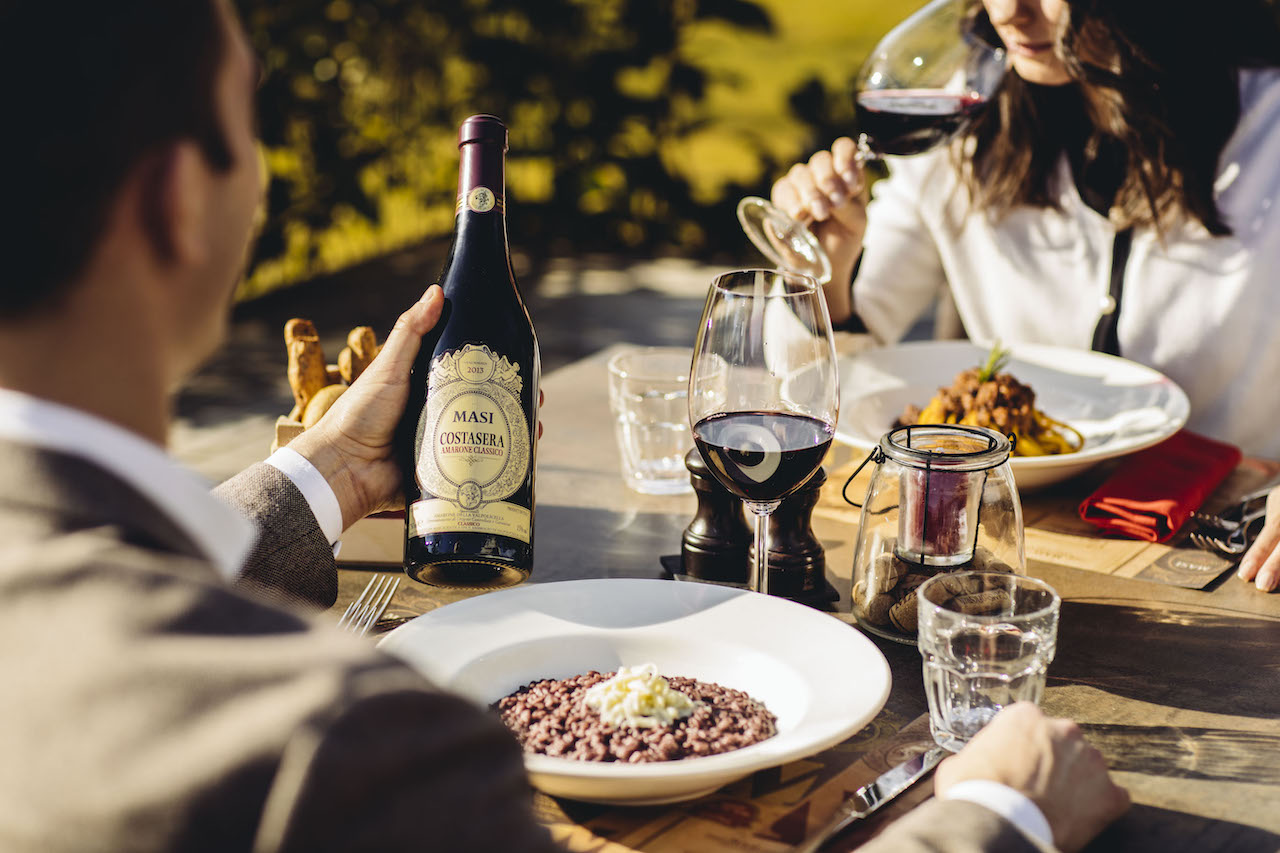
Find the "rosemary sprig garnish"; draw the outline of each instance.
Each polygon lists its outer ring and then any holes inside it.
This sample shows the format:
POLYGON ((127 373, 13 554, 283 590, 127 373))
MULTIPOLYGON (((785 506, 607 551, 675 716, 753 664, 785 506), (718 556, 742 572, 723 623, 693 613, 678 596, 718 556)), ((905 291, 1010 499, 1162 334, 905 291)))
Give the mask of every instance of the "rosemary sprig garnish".
POLYGON ((997 373, 1006 366, 1011 357, 1011 350, 1002 347, 1001 342, 997 339, 994 343, 985 363, 980 369, 978 377, 979 382, 987 382, 993 380, 997 373))

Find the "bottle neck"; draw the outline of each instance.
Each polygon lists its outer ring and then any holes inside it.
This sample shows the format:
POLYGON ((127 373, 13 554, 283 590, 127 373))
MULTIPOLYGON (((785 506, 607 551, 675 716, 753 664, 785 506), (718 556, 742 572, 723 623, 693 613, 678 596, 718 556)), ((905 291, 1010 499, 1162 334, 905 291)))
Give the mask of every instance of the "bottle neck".
POLYGON ((458 191, 456 206, 459 230, 465 227, 469 230, 493 228, 500 231, 505 243, 505 184, 503 147, 492 142, 476 141, 461 146, 458 191))

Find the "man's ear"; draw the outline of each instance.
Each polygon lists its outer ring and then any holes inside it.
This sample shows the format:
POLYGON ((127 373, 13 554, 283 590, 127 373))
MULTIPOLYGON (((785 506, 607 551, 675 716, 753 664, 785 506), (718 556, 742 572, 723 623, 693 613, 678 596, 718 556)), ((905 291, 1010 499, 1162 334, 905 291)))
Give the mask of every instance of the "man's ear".
POLYGON ((200 266, 208 259, 209 247, 207 230, 208 216, 209 169, 197 144, 191 141, 179 140, 165 145, 154 153, 142 170, 141 212, 145 229, 159 258, 164 262, 185 266, 200 266))

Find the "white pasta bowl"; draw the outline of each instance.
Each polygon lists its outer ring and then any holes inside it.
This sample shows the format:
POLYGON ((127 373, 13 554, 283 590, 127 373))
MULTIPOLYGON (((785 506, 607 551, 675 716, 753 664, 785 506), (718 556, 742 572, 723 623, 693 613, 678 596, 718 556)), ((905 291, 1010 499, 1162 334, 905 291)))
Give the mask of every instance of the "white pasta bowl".
MULTIPOLYGON (((1157 371, 1125 359, 1096 352, 1059 347, 1022 344, 1011 346, 1012 358, 1004 370, 1036 392, 1036 407, 1052 418, 1072 426, 1085 437, 1080 451, 1037 457, 1014 457, 1009 461, 1019 490, 1028 491, 1076 476, 1100 462, 1140 450, 1170 437, 1186 423, 1190 409, 1187 395, 1176 383, 1157 371)), ((949 386, 959 371, 985 363, 990 348, 959 341, 927 341, 873 349, 839 360, 840 415, 835 437, 869 452, 910 404, 923 408, 941 387, 949 386)))
POLYGON ((756 771, 811 755, 857 734, 881 709, 888 697, 892 677, 884 656, 863 634, 831 616, 790 601, 712 584, 640 579, 601 579, 535 584, 494 592, 443 607, 404 624, 382 639, 380 648, 405 660, 432 681, 488 706, 530 682, 653 662, 662 675, 684 676, 745 691, 777 716, 777 734, 765 741, 723 754, 652 763, 591 762, 526 753, 526 766, 534 786, 554 796, 612 804, 639 805, 673 802, 705 795, 756 771))

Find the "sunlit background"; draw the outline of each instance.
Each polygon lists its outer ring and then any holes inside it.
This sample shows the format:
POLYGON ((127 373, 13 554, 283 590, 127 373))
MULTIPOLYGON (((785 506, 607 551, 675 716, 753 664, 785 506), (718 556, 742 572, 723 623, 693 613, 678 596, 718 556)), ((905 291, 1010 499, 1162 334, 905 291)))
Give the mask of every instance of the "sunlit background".
POLYGON ((446 239, 452 229, 457 165, 456 126, 467 115, 486 111, 503 117, 510 129, 508 226, 520 265, 537 269, 553 257, 589 253, 713 260, 743 251, 733 208, 741 194, 763 194, 784 167, 853 128, 850 82, 867 51, 886 30, 920 4, 914 0, 328 0, 237 0, 266 72, 259 102, 262 143, 271 178, 266 224, 240 298, 249 298, 433 239, 446 239))

